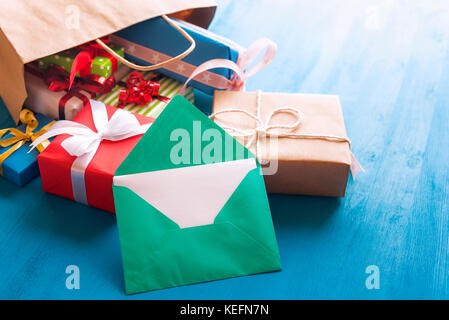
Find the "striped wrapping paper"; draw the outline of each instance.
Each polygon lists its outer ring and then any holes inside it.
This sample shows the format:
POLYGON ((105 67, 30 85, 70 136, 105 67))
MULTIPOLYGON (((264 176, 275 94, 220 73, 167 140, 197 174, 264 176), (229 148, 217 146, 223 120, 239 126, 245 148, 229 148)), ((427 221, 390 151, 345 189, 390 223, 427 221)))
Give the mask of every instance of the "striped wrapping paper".
MULTIPOLYGON (((175 80, 152 71, 142 72, 146 81, 155 75, 157 80, 160 84, 160 88, 159 95, 171 98, 178 94, 183 84, 175 80)), ((141 114, 155 118, 162 112, 166 105, 167 104, 157 99, 153 99, 151 102, 143 106, 141 106, 134 104, 128 104, 123 107, 123 109, 134 113, 141 114)), ((115 106, 119 106, 119 90, 124 87, 117 85, 111 92, 97 97, 95 100, 101 101, 108 105, 115 106)), ((193 88, 187 86, 184 97, 193 104, 194 100, 193 88)), ((126 83, 128 75, 127 74, 120 80, 126 83)))

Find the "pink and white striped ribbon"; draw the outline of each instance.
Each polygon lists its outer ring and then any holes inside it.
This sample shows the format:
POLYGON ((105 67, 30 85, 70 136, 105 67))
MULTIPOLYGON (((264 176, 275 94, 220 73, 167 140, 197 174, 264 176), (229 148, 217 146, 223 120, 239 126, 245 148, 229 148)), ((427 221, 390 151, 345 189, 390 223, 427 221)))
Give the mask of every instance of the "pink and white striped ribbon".
POLYGON ((246 51, 240 53, 236 64, 232 61, 224 59, 214 59, 207 61, 200 65, 190 74, 181 90, 181 94, 189 82, 193 79, 202 83, 204 83, 204 79, 208 80, 206 84, 217 89, 221 89, 237 91, 243 91, 244 89, 246 79, 252 76, 261 70, 273 60, 276 54, 277 46, 274 42, 266 38, 260 38, 251 44, 246 51), (232 81, 219 75, 220 79, 216 79, 216 77, 208 77, 209 74, 215 74, 207 71, 216 68, 225 68, 234 71, 234 75, 232 81), (265 49, 265 53, 261 59, 250 68, 248 68, 265 49), (206 73, 202 78, 197 78, 197 76, 202 73, 206 73))
MULTIPOLYGON (((266 38, 261 38, 252 43, 246 50, 241 50, 238 58, 237 63, 226 59, 214 59, 207 61, 200 65, 196 66, 181 60, 170 64, 163 68, 183 76, 187 78, 183 88, 193 79, 198 82, 217 89, 236 90, 243 90, 244 86, 245 80, 261 70, 273 60, 278 46, 272 41, 266 38), (234 75, 231 80, 221 75, 208 71, 217 68, 225 68, 234 71, 234 75), (264 56, 253 66, 247 70, 250 64, 254 62, 263 50, 266 50, 264 56)), ((170 56, 144 46, 135 43, 115 35, 111 35, 109 40, 113 43, 124 48, 127 53, 153 64, 157 64, 161 61, 167 60, 171 58, 170 56)))

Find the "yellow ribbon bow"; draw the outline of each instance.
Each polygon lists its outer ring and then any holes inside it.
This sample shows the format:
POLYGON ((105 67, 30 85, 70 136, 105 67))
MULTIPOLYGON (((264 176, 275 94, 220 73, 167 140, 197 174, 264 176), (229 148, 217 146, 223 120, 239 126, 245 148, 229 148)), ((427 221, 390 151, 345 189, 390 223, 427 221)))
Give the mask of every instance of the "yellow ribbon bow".
MULTIPOLYGON (((23 109, 20 114, 20 121, 27 125, 25 132, 23 132, 16 128, 9 128, 0 130, 0 147, 7 147, 14 145, 6 151, 0 155, 0 175, 3 176, 3 169, 2 164, 6 159, 23 145, 27 142, 35 140, 49 129, 55 121, 53 121, 43 127, 37 132, 33 132, 38 126, 38 122, 33 112, 27 109, 23 109), (12 137, 1 140, 3 136, 9 132, 12 136, 12 137)), ((47 147, 50 142, 46 140, 39 144, 36 148, 41 152, 47 147)))

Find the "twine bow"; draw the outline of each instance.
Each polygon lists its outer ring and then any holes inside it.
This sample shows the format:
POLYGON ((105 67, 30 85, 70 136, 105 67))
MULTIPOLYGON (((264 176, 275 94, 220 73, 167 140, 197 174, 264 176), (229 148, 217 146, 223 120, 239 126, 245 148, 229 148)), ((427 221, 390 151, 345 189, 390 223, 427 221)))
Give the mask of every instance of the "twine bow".
MULTIPOLYGON (((286 106, 279 107, 270 112, 265 122, 260 118, 261 100, 261 90, 257 90, 257 115, 240 108, 231 108, 215 112, 209 116, 213 120, 217 115, 227 113, 242 113, 256 121, 256 127, 251 129, 243 129, 233 126, 219 125, 225 130, 234 138, 239 137, 249 138, 245 146, 249 150, 255 143, 255 156, 261 164, 265 164, 269 161, 261 158, 261 141, 267 137, 302 139, 318 139, 339 142, 344 142, 348 143, 351 149, 351 143, 349 138, 341 136, 326 134, 327 135, 317 134, 310 134, 298 133, 292 132, 298 129, 303 119, 302 113, 294 107, 286 106), (287 113, 292 115, 295 120, 292 124, 271 124, 272 119, 276 114, 287 113), (283 129, 289 131, 280 132, 283 129)), ((350 169, 354 179, 358 172, 365 172, 351 151, 351 162, 350 169)))
MULTIPOLYGON (((23 109, 20 114, 20 121, 26 125, 25 133, 16 128, 9 128, 0 130, 0 147, 12 147, 0 155, 0 175, 4 176, 3 175, 3 171, 2 164, 7 158, 21 147, 27 142, 31 142, 35 140, 45 133, 52 125, 54 121, 51 122, 40 129, 39 131, 35 132, 34 131, 38 126, 39 124, 33 112, 27 109, 23 109), (2 140, 1 140, 4 135, 8 132, 13 136, 2 140)), ((47 140, 43 140, 40 144, 36 146, 39 152, 43 151, 50 142, 47 140)))

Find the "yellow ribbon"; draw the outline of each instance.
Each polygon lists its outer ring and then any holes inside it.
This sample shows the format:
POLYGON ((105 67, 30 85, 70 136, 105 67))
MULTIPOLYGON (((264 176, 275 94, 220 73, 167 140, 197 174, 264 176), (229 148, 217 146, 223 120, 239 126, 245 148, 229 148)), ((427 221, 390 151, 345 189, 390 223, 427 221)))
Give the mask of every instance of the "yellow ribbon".
MULTIPOLYGON (((20 121, 27 125, 25 132, 23 132, 16 128, 9 128, 0 130, 0 147, 6 147, 13 146, 0 155, 0 175, 3 176, 3 169, 2 164, 6 159, 23 145, 27 142, 35 140, 49 129, 55 121, 53 121, 43 127, 37 132, 33 132, 38 126, 38 122, 33 112, 27 109, 23 109, 20 114, 20 121), (9 132, 12 136, 12 137, 1 140, 3 136, 9 132)), ((45 140, 40 144, 36 147, 40 153, 48 146, 50 140, 45 140)))

